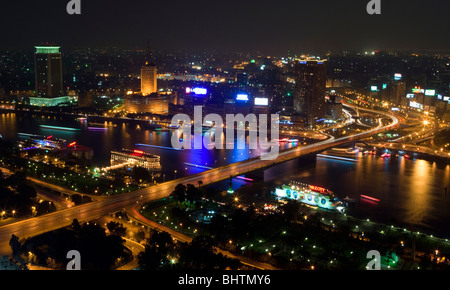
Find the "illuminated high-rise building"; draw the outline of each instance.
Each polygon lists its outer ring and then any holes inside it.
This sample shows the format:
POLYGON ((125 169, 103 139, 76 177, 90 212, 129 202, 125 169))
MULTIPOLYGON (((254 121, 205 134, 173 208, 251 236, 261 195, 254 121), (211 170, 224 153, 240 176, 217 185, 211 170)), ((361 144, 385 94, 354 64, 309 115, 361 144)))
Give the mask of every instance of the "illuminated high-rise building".
POLYGON ((56 46, 36 46, 35 61, 35 75, 36 95, 43 97, 58 97, 63 95, 62 61, 62 57, 60 51, 60 47, 56 46))
POLYGON ((126 111, 132 113, 149 113, 161 115, 167 115, 169 112, 169 104, 171 99, 171 95, 166 95, 155 93, 147 96, 137 95, 127 95, 124 100, 124 106, 126 111))
POLYGON ((151 61, 150 46, 148 49, 148 58, 145 64, 141 69, 141 92, 143 96, 147 96, 153 93, 157 93, 157 68, 155 64, 151 61))
POLYGON ((326 60, 302 60, 297 63, 295 67, 295 81, 294 110, 302 115, 306 118, 308 125, 312 126, 317 123, 318 119, 324 118, 325 112, 326 77, 326 60))
POLYGON ((147 96, 153 93, 157 92, 157 69, 155 65, 147 62, 146 63, 141 69, 141 89, 142 95, 147 96))

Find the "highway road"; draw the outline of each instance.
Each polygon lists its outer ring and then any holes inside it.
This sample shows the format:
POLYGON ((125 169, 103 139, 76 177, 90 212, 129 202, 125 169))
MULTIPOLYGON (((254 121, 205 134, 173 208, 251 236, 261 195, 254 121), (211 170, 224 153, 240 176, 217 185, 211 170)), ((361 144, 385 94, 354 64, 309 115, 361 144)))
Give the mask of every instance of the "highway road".
POLYGON ((197 184, 199 180, 205 185, 228 179, 231 176, 239 176, 257 169, 264 168, 305 155, 322 151, 329 148, 371 136, 398 126, 398 118, 387 113, 365 109, 359 109, 377 114, 384 115, 392 119, 392 124, 383 127, 379 126, 368 131, 336 139, 330 139, 313 144, 295 148, 281 152, 276 160, 263 160, 256 158, 224 166, 186 177, 153 186, 133 192, 113 196, 86 204, 62 210, 42 216, 29 219, 10 224, 0 227, 0 255, 8 255, 12 252, 9 246, 9 241, 13 233, 20 238, 31 237, 66 226, 70 225, 74 219, 84 222, 99 218, 109 213, 125 209, 131 205, 139 203, 144 203, 168 197, 176 186, 181 183, 186 184, 197 184))
POLYGON ((124 244, 132 253, 133 257, 132 261, 121 267, 117 268, 117 270, 133 270, 138 268, 139 266, 139 261, 138 257, 139 253, 145 250, 145 247, 141 244, 136 242, 129 239, 124 238, 125 242, 124 244))

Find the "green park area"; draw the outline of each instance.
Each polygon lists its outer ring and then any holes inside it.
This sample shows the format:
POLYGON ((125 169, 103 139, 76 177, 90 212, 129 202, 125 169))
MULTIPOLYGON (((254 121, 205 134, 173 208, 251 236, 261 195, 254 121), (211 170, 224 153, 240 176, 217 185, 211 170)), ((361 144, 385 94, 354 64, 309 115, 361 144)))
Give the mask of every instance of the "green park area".
POLYGON ((279 203, 269 196, 265 205, 249 203, 244 193, 237 192, 233 194, 215 192, 209 188, 179 185, 169 198, 142 206, 141 213, 152 221, 190 237, 208 237, 214 242, 214 246, 232 253, 268 263, 282 269, 293 269, 336 270, 347 269, 360 270, 365 269, 369 261, 366 254, 373 249, 379 251, 382 257, 382 269, 416 270, 429 269, 449 269, 450 244, 447 240, 434 237, 425 233, 415 232, 397 226, 381 224, 368 220, 360 220, 339 212, 325 211, 309 207, 294 201, 279 203))

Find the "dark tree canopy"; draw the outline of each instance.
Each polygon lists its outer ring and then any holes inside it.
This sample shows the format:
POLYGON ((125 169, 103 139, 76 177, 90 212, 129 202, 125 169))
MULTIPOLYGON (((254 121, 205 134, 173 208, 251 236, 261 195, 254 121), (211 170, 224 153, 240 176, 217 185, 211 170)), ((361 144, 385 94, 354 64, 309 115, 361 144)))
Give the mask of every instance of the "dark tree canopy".
MULTIPOLYGON (((93 223, 85 223, 81 225, 75 218, 71 226, 47 233, 25 240, 23 244, 20 248, 23 255, 27 255, 31 251, 36 257, 36 262, 42 265, 46 265, 49 259, 54 260, 58 268, 64 269, 68 261, 66 257, 68 251, 73 250, 79 251, 81 255, 81 268, 87 270, 106 270, 113 269, 117 263, 118 259, 125 259, 127 255, 123 244, 124 240, 118 235, 107 235, 104 228, 93 223)), ((16 243, 11 240, 11 246, 16 243)))

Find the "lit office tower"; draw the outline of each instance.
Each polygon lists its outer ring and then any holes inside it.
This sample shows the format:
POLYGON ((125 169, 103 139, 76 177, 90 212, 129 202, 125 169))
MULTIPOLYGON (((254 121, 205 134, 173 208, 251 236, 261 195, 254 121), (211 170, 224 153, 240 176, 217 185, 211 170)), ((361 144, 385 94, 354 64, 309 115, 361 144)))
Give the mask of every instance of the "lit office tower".
POLYGON ((141 92, 143 96, 147 96, 153 93, 157 92, 157 68, 155 64, 151 62, 151 58, 150 47, 148 49, 148 58, 145 65, 141 68, 141 92))
POLYGON ((325 113, 326 76, 326 60, 302 60, 295 65, 295 77, 296 85, 294 99, 294 110, 306 117, 309 126, 316 124, 317 120, 323 118, 325 113))
POLYGON ((142 95, 146 96, 151 94, 157 92, 157 69, 155 65, 147 62, 146 63, 141 69, 141 89, 142 95))
POLYGON ((35 73, 36 95, 43 97, 58 97, 63 95, 62 65, 62 57, 60 51, 60 47, 52 46, 36 46, 35 61, 35 73))

